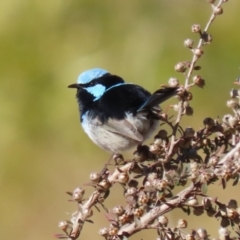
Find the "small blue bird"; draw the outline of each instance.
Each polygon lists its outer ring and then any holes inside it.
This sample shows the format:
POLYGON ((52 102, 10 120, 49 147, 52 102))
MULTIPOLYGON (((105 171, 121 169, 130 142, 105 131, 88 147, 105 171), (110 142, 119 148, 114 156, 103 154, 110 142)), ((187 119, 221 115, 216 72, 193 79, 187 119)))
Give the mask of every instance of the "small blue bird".
POLYGON ((178 87, 169 87, 158 90, 152 94, 140 86, 124 82, 122 78, 116 75, 111 74, 105 70, 99 68, 95 68, 84 72, 78 77, 77 83, 67 86, 70 88, 77 88, 77 92, 76 97, 79 105, 80 115, 80 120, 83 128, 92 141, 100 147, 112 153, 118 153, 141 144, 145 140, 154 132, 159 125, 159 117, 157 116, 161 109, 158 105, 174 95, 178 94, 178 87))

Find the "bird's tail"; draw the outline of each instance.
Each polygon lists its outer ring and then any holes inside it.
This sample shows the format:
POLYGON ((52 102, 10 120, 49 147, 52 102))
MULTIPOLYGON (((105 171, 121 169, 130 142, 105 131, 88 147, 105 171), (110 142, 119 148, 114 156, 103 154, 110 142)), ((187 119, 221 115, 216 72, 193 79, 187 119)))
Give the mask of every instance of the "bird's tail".
POLYGON ((150 109, 154 107, 155 106, 157 106, 171 97, 178 94, 179 90, 179 87, 164 87, 166 88, 162 88, 153 93, 149 99, 139 108, 137 112, 144 111, 148 109, 150 109))

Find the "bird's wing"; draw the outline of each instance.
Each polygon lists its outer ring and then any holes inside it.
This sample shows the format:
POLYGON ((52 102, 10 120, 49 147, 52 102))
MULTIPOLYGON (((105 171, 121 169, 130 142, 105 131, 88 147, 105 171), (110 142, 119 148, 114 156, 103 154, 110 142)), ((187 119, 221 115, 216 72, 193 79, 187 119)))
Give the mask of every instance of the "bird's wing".
POLYGON ((121 135, 127 138, 128 138, 141 142, 143 141, 143 137, 137 130, 129 121, 125 119, 121 120, 111 119, 111 118, 107 121, 101 124, 101 121, 97 120, 96 118, 95 123, 99 127, 103 128, 108 131, 121 135))
POLYGON ((138 112, 143 111, 147 109, 151 109, 151 108, 156 106, 160 104, 169 98, 177 94, 179 90, 179 88, 177 87, 166 87, 161 89, 160 89, 154 92, 150 97, 138 110, 138 112))

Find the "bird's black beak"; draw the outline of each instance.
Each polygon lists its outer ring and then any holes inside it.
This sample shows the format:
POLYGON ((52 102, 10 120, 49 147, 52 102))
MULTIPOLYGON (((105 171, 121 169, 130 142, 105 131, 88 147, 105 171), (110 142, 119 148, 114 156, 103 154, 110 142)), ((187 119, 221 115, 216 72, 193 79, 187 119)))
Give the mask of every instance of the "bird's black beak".
POLYGON ((77 88, 77 89, 81 88, 81 84, 75 83, 70 85, 69 84, 68 88, 77 88))

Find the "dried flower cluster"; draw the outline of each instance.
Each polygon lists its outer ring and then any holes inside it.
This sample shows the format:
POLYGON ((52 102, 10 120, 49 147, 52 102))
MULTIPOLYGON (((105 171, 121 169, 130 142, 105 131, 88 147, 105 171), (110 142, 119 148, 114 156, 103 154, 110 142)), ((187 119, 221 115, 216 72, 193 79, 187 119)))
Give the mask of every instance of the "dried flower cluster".
MULTIPOLYGON (((224 190, 229 180, 234 185, 238 184, 240 173, 240 90, 235 89, 230 91, 231 100, 227 101, 227 106, 232 109, 232 114, 225 115, 222 120, 209 117, 204 119, 202 128, 197 131, 190 127, 184 128, 179 125, 183 115, 193 115, 193 108, 189 105, 192 99, 191 88, 195 86, 203 88, 206 81, 199 75, 192 76, 194 70, 199 70, 201 66, 196 66, 197 60, 204 55, 203 47, 212 42, 212 36, 207 32, 214 19, 223 12, 222 5, 227 0, 221 0, 215 5, 215 0, 208 0, 212 7, 212 14, 204 30, 198 24, 194 24, 191 28, 192 33, 199 33, 200 39, 196 47, 194 47, 194 41, 188 38, 184 42, 184 46, 192 51, 193 57, 191 61, 183 61, 175 64, 175 70, 184 74, 186 84, 182 87, 176 77, 169 78, 168 85, 174 87, 179 86, 181 90, 178 95, 178 103, 172 106, 173 110, 177 112, 175 120, 163 113, 159 116, 163 124, 170 126, 171 131, 160 130, 155 137, 153 143, 148 146, 144 145, 138 147, 131 160, 125 160, 121 154, 115 154, 111 160, 115 167, 111 171, 108 163, 101 172, 94 172, 90 174, 90 185, 93 189, 91 196, 85 197, 85 189, 77 188, 72 192, 68 192, 72 200, 78 204, 78 210, 72 216, 70 220, 60 222, 59 226, 65 234, 57 234, 56 237, 74 240, 79 237, 85 222, 92 223, 93 207, 104 209, 110 225, 99 230, 99 235, 108 240, 126 239, 135 233, 147 229, 156 229, 157 239, 181 240, 210 239, 206 229, 200 228, 186 233, 188 222, 184 219, 179 219, 177 225, 171 227, 165 214, 176 208, 180 208, 187 214, 191 213, 197 216, 205 214, 209 217, 220 219, 219 239, 239 239, 240 211, 236 200, 230 199, 228 203, 221 203, 217 198, 207 195, 208 185, 220 181, 224 190), (105 199, 111 196, 110 189, 117 184, 121 184, 126 202, 124 206, 118 204, 112 209, 108 209, 104 204, 105 199), (233 226, 236 236, 231 238, 227 226, 233 226), (172 190, 178 187, 185 187, 175 195, 172 190)), ((235 83, 239 85, 239 78, 235 83)))

